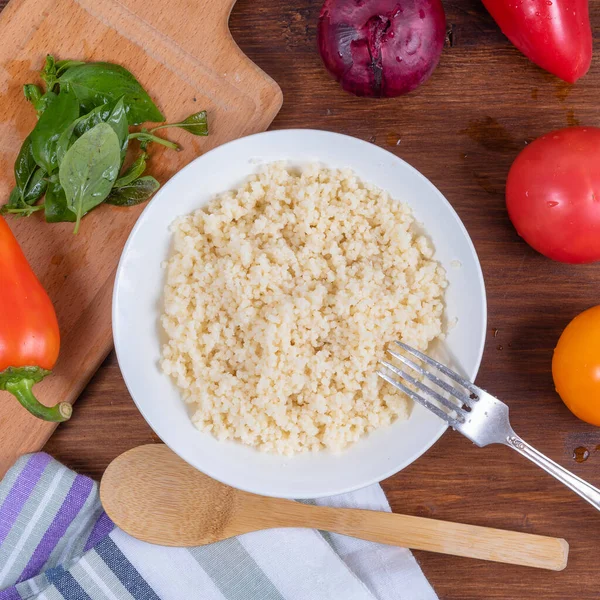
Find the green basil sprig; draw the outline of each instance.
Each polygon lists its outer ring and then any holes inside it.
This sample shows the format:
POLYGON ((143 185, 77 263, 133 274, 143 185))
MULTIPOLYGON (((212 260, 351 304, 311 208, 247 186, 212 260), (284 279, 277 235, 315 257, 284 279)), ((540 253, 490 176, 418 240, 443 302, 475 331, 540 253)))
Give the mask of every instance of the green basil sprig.
POLYGON ((123 96, 129 123, 135 125, 148 121, 153 122, 163 121, 164 117, 144 89, 131 73, 119 65, 101 62, 69 67, 58 79, 60 85, 70 85, 77 97, 81 106, 82 112, 88 112, 98 106, 111 102, 115 102, 123 96))
POLYGON ((22 195, 24 194, 28 184, 37 166, 36 162, 33 155, 31 135, 25 139, 15 162, 14 171, 16 184, 22 195))
POLYGON ((34 84, 26 84, 23 88, 25 98, 35 106, 41 99, 44 94, 43 93, 40 87, 34 84))
POLYGON ((68 208, 76 215, 76 223, 74 233, 78 232, 81 219, 87 212, 104 201, 109 194, 118 176, 121 161, 120 146, 118 136, 110 125, 106 123, 99 123, 79 138, 66 153, 59 170, 59 181, 65 193, 68 208))
POLYGON ((52 91, 57 81, 57 70, 54 57, 51 55, 47 55, 46 58, 45 63, 40 75, 42 80, 45 82, 47 91, 52 91))
POLYGON ((38 116, 38 120, 48 107, 54 100, 58 96, 54 92, 48 91, 41 96, 34 104, 34 109, 35 107, 37 118, 38 116))
POLYGON ((204 136, 208 135, 208 124, 206 111, 202 111, 188 116, 183 122, 168 124, 164 124, 151 129, 142 128, 141 132, 134 132, 129 135, 129 139, 137 139, 141 144, 142 149, 146 149, 150 142, 158 143, 172 149, 180 150, 180 147, 175 143, 155 135, 154 134, 156 131, 167 128, 180 128, 194 135, 200 136, 204 136))
POLYGON ((46 222, 52 223, 65 222, 76 222, 76 214, 68 207, 65 193, 59 181, 49 181, 44 204, 44 214, 46 222))
POLYGON ((70 126, 73 121, 79 117, 79 105, 76 96, 69 87, 65 86, 58 95, 48 106, 41 116, 29 137, 31 141, 33 157, 36 163, 48 173, 53 173, 58 167, 57 152, 57 143, 62 132, 70 126))
POLYGON ((46 171, 41 168, 37 167, 32 176, 28 184, 23 197, 24 202, 30 206, 35 204, 45 193, 48 181, 46 171))
POLYGON ((70 60, 62 60, 55 63, 56 71, 56 75, 59 76, 63 74, 66 70, 73 67, 85 65, 86 64, 84 61, 70 60))
POLYGON ((36 205, 34 206, 26 204, 19 189, 16 186, 11 192, 7 203, 0 207, 0 215, 6 215, 10 214, 17 217, 27 217, 40 210, 44 210, 44 205, 36 205))
POLYGON ((160 185, 158 181, 152 176, 145 176, 134 180, 128 184, 113 188, 106 200, 107 204, 123 207, 131 207, 137 205, 146 201, 159 189, 160 185))
POLYGON ((142 176, 146 169, 148 156, 144 151, 136 160, 115 182, 115 188, 126 186, 130 184, 137 179, 142 176))
POLYGON ((94 109, 90 112, 78 118, 67 128, 63 132, 59 138, 57 144, 57 155, 59 162, 63 159, 67 151, 75 140, 95 126, 103 122, 109 124, 118 136, 123 159, 127 150, 128 144, 129 127, 123 100, 122 98, 115 103, 104 104, 94 109))
POLYGON ((173 127, 180 128, 194 135, 201 136, 208 136, 208 126, 207 111, 201 111, 191 115, 181 122, 177 123, 161 125, 150 130, 152 133, 165 128, 169 128, 173 127))
POLYGON ((177 144, 156 134, 161 129, 176 127, 195 135, 204 136, 208 134, 207 112, 200 111, 177 123, 165 124, 130 132, 130 127, 145 122, 160 122, 165 118, 135 77, 121 66, 108 63, 87 63, 76 60, 56 60, 48 54, 40 74, 44 87, 31 83, 24 86, 23 93, 36 110, 38 122, 23 144, 15 162, 14 171, 16 184, 6 204, 0 208, 0 213, 26 217, 43 209, 46 222, 74 222, 76 233, 84 215, 103 203, 124 207, 134 206, 149 199, 159 187, 159 182, 153 177, 146 175, 148 156, 146 149, 153 142, 178 150, 177 144), (131 140, 138 142, 142 152, 128 168, 122 169, 131 140))

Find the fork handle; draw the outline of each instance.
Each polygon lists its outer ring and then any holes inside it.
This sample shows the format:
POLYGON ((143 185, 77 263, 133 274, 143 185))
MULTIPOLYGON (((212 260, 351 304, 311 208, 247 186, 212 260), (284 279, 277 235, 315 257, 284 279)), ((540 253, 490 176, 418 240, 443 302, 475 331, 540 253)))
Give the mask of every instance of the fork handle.
POLYGON ((588 502, 598 510, 600 510, 600 490, 593 486, 556 463, 534 448, 514 433, 508 436, 505 443, 512 448, 546 471, 588 502))

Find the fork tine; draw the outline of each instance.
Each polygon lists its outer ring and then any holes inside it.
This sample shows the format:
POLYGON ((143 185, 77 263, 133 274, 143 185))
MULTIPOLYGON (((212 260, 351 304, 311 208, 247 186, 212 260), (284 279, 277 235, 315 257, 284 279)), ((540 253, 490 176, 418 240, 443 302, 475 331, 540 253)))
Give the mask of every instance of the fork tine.
POLYGON ((396 341, 393 342, 409 353, 430 365, 440 370, 446 375, 473 393, 479 396, 483 391, 471 382, 463 378, 449 368, 426 355, 402 342, 396 341))
POLYGON ((441 388, 459 400, 463 404, 470 406, 473 406, 473 400, 466 395, 438 377, 404 356, 388 348, 387 352, 392 356, 417 372, 424 377, 428 379, 441 388))
POLYGON ((377 370, 377 374, 393 386, 403 392, 414 401, 420 404, 446 422, 454 428, 459 427, 459 422, 450 415, 424 398, 385 373, 381 370, 377 370))
POLYGON ((385 367, 406 381, 432 397, 444 406, 457 413, 464 419, 466 412, 463 408, 458 405, 409 375, 394 365, 386 361, 380 361, 380 364, 384 365, 385 367))

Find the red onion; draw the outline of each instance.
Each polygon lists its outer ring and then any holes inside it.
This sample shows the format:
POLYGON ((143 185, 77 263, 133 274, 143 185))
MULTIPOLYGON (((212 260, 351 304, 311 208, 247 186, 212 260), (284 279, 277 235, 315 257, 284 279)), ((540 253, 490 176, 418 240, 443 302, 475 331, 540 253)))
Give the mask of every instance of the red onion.
POLYGON ((437 66, 445 40, 446 27, 444 10, 440 0, 325 0, 321 13, 318 28, 318 42, 320 53, 327 69, 341 84, 344 89, 359 96, 392 97, 410 92, 427 80, 437 66))

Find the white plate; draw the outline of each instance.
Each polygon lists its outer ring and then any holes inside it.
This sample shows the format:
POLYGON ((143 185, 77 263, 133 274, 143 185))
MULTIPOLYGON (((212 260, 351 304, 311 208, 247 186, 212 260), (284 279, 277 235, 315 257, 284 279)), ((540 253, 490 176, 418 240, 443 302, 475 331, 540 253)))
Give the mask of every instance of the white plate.
POLYGON ((205 205, 214 195, 237 187, 263 163, 282 160, 298 165, 316 161, 328 167, 350 167, 363 179, 389 191, 394 199, 408 202, 434 244, 437 258, 446 269, 449 283, 446 299, 448 319, 459 320, 447 339, 447 347, 467 375, 474 379, 482 356, 486 325, 486 297, 481 269, 474 247, 460 219, 441 193, 421 174, 391 153, 359 139, 329 132, 309 130, 280 130, 249 136, 221 146, 195 160, 170 180, 151 201, 135 225, 122 254, 116 278, 113 302, 113 333, 118 360, 127 386, 141 413, 159 437, 175 452, 192 465, 212 477, 232 486, 259 494, 292 498, 311 498, 347 492, 382 480, 407 466, 420 456, 442 435, 446 428, 443 422, 418 405, 408 420, 377 431, 338 455, 328 452, 288 457, 264 454, 235 442, 220 442, 192 425, 185 405, 176 386, 159 368, 161 344, 164 340, 159 322, 165 273, 160 264, 169 256, 172 236, 168 228, 176 217, 187 214, 205 205))

